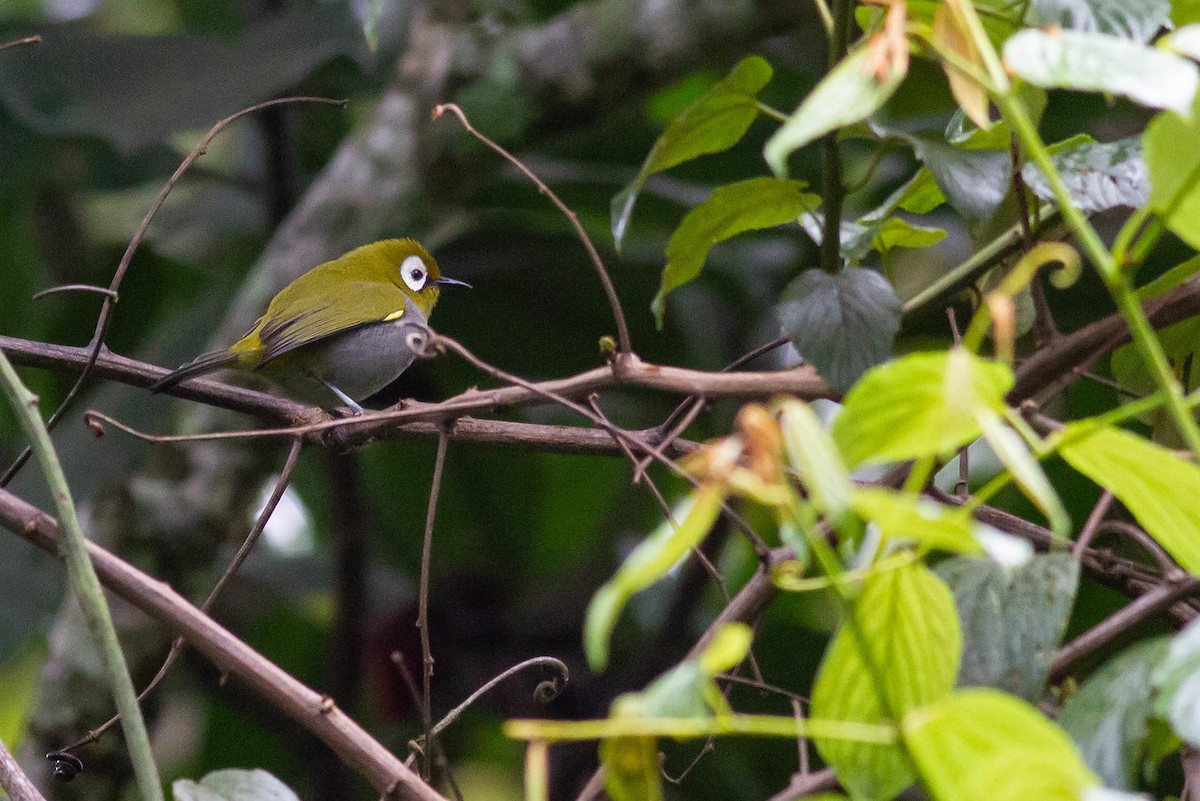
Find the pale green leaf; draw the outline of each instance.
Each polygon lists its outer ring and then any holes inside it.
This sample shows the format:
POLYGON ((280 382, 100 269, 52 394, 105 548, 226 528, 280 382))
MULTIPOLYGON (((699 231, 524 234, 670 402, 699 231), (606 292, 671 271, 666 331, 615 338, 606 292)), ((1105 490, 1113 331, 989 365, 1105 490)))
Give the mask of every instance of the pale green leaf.
POLYGON ((1082 761, 1069 737, 1028 703, 997 691, 985 689, 962 690, 940 701, 907 714, 902 723, 905 744, 935 801, 1031 801, 1081 801, 1085 792, 1099 784, 1082 761))
POLYGON ((807 489, 809 499, 817 511, 833 522, 844 536, 853 535, 857 531, 847 530, 849 525, 851 484, 848 472, 829 433, 809 406, 801 401, 789 399, 780 403, 780 425, 789 462, 807 489))
POLYGON ((598 590, 588 607, 584 625, 585 648, 590 665, 599 672, 607 665, 609 638, 619 616, 629 598, 660 580, 670 569, 707 535, 720 510, 724 497, 723 490, 715 486, 702 486, 683 504, 676 507, 672 520, 665 521, 627 557, 615 576, 598 590))
POLYGON ((298 796, 278 779, 262 769, 224 769, 206 774, 198 783, 188 779, 177 780, 172 786, 175 801, 299 801, 298 796))
POLYGON ((1011 370, 1001 363, 984 360, 962 349, 946 352, 909 354, 869 370, 845 398, 842 411, 834 421, 833 435, 847 464, 852 467, 865 463, 882 463, 947 453, 977 438, 981 432, 981 415, 1003 409, 1005 395, 1015 382, 1011 370))
POLYGON ((1046 517, 1056 535, 1063 538, 1069 536, 1070 520, 1057 494, 1041 467, 1017 432, 1007 426, 994 414, 981 415, 984 436, 996 455, 1004 465, 1025 495, 1033 501, 1046 517))
POLYGON ((1078 587, 1079 562, 1067 553, 1034 556, 1020 567, 1008 568, 985 559, 958 557, 939 562, 935 570, 953 592, 963 634, 963 656, 958 682, 959 686, 987 686, 1006 691, 1033 702, 1042 698, 1049 677, 1052 657, 1065 632, 1078 587))
POLYGON ((865 487, 854 490, 851 502, 854 510, 863 520, 874 524, 885 539, 915 542, 924 549, 934 549, 957 553, 981 553, 983 549, 973 530, 976 524, 970 516, 957 509, 920 497, 880 487, 865 487))
POLYGON ((1174 110, 1189 115, 1200 78, 1196 65, 1187 60, 1156 48, 1107 34, 1072 31, 1047 31, 1026 28, 1009 38, 1004 46, 1004 60, 1009 69, 1030 82, 1041 87, 1103 92, 1120 95, 1148 107, 1174 110))
POLYGON ((1192 119, 1186 120, 1173 113, 1161 113, 1150 122, 1143 135, 1144 155, 1149 173, 1150 187, 1150 207, 1164 217, 1168 228, 1195 249, 1200 249, 1200 149, 1194 145, 1200 141, 1200 118, 1193 109, 1192 119))
POLYGON ((602 741, 599 747, 601 761, 605 768, 604 777, 604 787, 612 801, 661 801, 663 797, 662 783, 659 768, 657 740, 650 737, 619 737, 602 741))
POLYGON ((749 56, 738 63, 726 77, 716 83, 703 95, 672 120, 652 148, 636 178, 613 198, 611 212, 612 231, 617 250, 621 248, 638 194, 649 176, 700 156, 724 151, 736 144, 746 132, 759 114, 757 94, 771 79, 773 71, 770 65, 759 56, 749 56))
POLYGON ((1088 422, 1068 425, 1059 452, 1068 463, 1099 485, 1108 489, 1127 507, 1146 531, 1185 569, 1194 574, 1200 573, 1200 515, 1200 468, 1180 458, 1169 450, 1129 432, 1114 428, 1097 428, 1088 422))
MULTIPOLYGON (((1139 137, 1131 137, 1110 143, 1083 142, 1053 155, 1052 160, 1069 191, 1074 205, 1083 212, 1094 213, 1117 207, 1141 207, 1147 203, 1150 191, 1149 176, 1142 154, 1139 137)), ((1055 196, 1044 173, 1036 163, 1030 161, 1022 168, 1022 176, 1027 186, 1042 200, 1054 202, 1055 196)))
POLYGON ((1031 25, 1044 28, 1054 27, 1085 31, 1097 31, 1141 42, 1149 42, 1162 27, 1171 27, 1171 4, 1169 0, 1032 0, 1026 20, 1031 25))
POLYGON ((1063 705, 1058 720, 1080 748, 1087 764, 1108 786, 1121 789, 1132 789, 1136 786, 1138 758, 1149 732, 1148 720, 1153 712, 1153 688, 1150 675, 1166 653, 1167 637, 1158 637, 1134 645, 1104 663, 1063 705))
MULTIPOLYGON (((961 639, 952 597, 947 587, 920 562, 901 557, 874 566, 855 602, 851 618, 842 623, 822 662, 812 692, 813 717, 868 723, 899 719, 911 710, 939 700, 951 692, 958 669, 961 639)), ((856 799, 889 799, 914 780, 914 768, 902 748, 819 738, 815 741, 822 758, 835 769, 840 781, 856 799)))
POLYGON ((702 672, 710 677, 733 669, 744 660, 750 648, 753 638, 752 628, 742 623, 730 623, 722 626, 708 646, 704 649, 699 658, 699 664, 702 672))
POLYGON ((906 74, 891 70, 883 81, 871 71, 869 47, 863 45, 851 53, 823 78, 787 121, 767 142, 764 149, 764 156, 774 172, 779 176, 787 173, 787 160, 791 153, 828 133, 863 120, 880 108, 893 94, 906 74))
POLYGON ((1155 709, 1158 715, 1168 720, 1177 735, 1194 747, 1200 747, 1200 623, 1194 620, 1170 641, 1165 658, 1153 671, 1152 681, 1157 693, 1155 709))
POLYGON ((740 233, 796 222, 800 215, 816 208, 820 203, 819 196, 801 191, 805 188, 804 182, 766 177, 760 177, 723 186, 717 189, 703 202, 690 211, 673 234, 666 248, 667 263, 663 271, 660 288, 651 305, 658 325, 662 326, 666 297, 669 292, 693 279, 699 274, 710 251, 715 245, 740 233))

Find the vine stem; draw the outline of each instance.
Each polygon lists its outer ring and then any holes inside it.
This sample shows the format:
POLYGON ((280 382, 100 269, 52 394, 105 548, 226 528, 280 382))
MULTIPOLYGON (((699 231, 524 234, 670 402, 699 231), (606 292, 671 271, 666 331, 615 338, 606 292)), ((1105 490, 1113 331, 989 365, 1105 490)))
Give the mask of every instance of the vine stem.
POLYGON ((1158 387, 1166 393, 1167 408, 1193 454, 1200 458, 1200 429, 1184 401, 1184 393, 1155 334, 1136 296, 1110 251, 1106 248, 1095 229, 1072 201, 1069 192, 1032 122, 1010 91, 996 97, 997 104, 1019 138, 1028 154, 1039 166, 1047 178, 1062 211, 1065 222, 1071 227, 1084 251, 1095 266, 1119 310, 1128 323, 1133 343, 1148 364, 1158 387))
POLYGON ((61 552, 66 561, 69 577, 86 623, 100 652, 119 713, 139 789, 144 801, 163 801, 162 785, 137 697, 100 583, 87 552, 86 542, 65 476, 46 427, 38 411, 38 398, 24 386, 9 359, 0 351, 0 384, 14 411, 36 457, 52 493, 55 506, 62 528, 61 552))
POLYGON ((972 4, 963 0, 954 0, 950 4, 978 48, 991 84, 988 88, 1003 117, 1016 135, 1029 158, 1038 164, 1050 185, 1065 222, 1074 233, 1082 249, 1093 264, 1129 327, 1133 343, 1148 366, 1159 389, 1165 393, 1168 411, 1193 454, 1200 459, 1200 429, 1185 402, 1184 393, 1154 332, 1120 265, 1082 211, 1074 204, 1069 191, 1036 128, 1018 97, 998 54, 988 38, 972 4))

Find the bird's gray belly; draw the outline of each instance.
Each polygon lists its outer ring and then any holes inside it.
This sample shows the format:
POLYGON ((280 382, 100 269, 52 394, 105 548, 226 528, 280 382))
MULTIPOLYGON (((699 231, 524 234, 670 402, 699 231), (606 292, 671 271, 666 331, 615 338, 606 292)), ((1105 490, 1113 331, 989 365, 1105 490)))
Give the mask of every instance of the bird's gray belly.
POLYGON ((287 388, 295 395, 327 407, 343 404, 320 381, 328 382, 356 401, 361 401, 387 386, 412 364, 416 356, 410 345, 410 336, 424 329, 425 319, 412 304, 397 321, 376 323, 333 336, 307 347, 312 349, 310 376, 300 380, 292 379, 287 388))

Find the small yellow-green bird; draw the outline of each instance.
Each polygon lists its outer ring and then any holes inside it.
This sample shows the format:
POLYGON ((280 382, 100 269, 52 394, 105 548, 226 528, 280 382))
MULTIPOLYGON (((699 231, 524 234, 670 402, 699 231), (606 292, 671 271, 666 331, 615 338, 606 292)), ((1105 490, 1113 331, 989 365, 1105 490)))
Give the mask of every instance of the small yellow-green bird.
POLYGON ((277 294, 251 330, 227 349, 204 353, 152 384, 151 392, 161 392, 185 380, 222 368, 233 368, 265 374, 296 399, 331 409, 341 404, 361 413, 359 402, 392 382, 414 361, 413 334, 423 335, 442 285, 470 286, 463 281, 442 277, 434 257, 413 239, 389 239, 362 246, 336 259, 320 264, 291 282, 277 294))

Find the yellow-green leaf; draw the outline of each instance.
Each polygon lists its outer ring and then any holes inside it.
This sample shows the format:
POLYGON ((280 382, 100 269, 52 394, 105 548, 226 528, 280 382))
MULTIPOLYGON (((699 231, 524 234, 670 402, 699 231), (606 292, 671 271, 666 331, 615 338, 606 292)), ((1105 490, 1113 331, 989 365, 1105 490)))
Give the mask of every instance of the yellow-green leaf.
POLYGON ((990 689, 963 690, 905 716, 902 725, 904 741, 924 781, 935 801, 1030 801, 1081 801, 1084 791, 1099 784, 1095 776, 1088 770, 1067 734, 1027 703, 1009 695, 990 689))
POLYGON ((636 178, 612 199, 612 231, 616 247, 620 250, 638 194, 649 176, 702 155, 724 151, 739 141, 759 114, 756 95, 771 79, 773 71, 770 65, 759 56, 749 56, 737 64, 725 78, 719 81, 671 121, 652 148, 636 178))
MULTIPOLYGON (((843 622, 821 664, 812 693, 812 713, 814 717, 865 723, 875 723, 902 718, 908 711, 945 697, 953 689, 961 655, 961 637, 952 595, 946 585, 919 561, 901 557, 880 563, 872 571, 854 605, 852 617, 843 622)), ((889 799, 914 780, 914 767, 899 745, 873 745, 817 737, 816 744, 823 759, 834 768, 843 786, 856 798, 889 799)))
POLYGON ((832 434, 850 468, 865 463, 881 463, 948 453, 981 435, 981 417, 993 414, 1004 407, 1004 397, 1015 381, 1011 370, 1001 363, 984 360, 962 349, 946 352, 910 354, 874 368, 867 372, 846 396, 841 414, 835 419, 832 434))
POLYGON ((662 326, 666 295, 674 289, 694 279, 700 272, 709 252, 715 245, 740 233, 795 222, 800 215, 819 207, 820 196, 803 192, 805 184, 799 181, 760 177, 719 187, 703 202, 690 211, 673 234, 666 248, 667 263, 663 271, 660 288, 651 305, 658 327, 662 326))
POLYGON ((1195 500, 1200 497, 1200 467, 1180 458, 1169 450, 1129 432, 1115 428, 1097 428, 1085 422, 1067 426, 1059 452, 1068 463, 1096 483, 1112 492, 1132 513, 1145 530, 1185 569, 1194 574, 1200 574, 1200 505, 1195 500))

